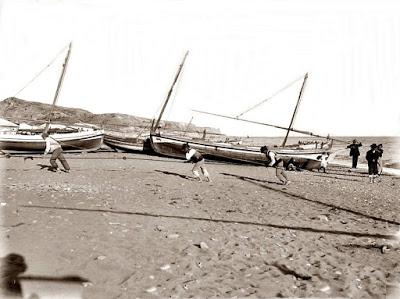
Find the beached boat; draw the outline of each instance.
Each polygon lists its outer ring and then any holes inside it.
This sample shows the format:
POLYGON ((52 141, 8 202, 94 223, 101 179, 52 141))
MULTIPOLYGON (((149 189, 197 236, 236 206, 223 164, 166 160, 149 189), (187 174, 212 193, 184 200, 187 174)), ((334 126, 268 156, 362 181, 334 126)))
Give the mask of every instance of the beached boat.
MULTIPOLYGON (((51 134, 51 137, 59 142, 65 152, 73 152, 94 151, 100 148, 103 142, 103 138, 104 132, 101 130, 86 130, 88 131, 83 131, 68 133, 59 133, 51 134)), ((0 134, 0 150, 3 152, 12 154, 21 153, 19 154, 28 153, 43 153, 45 149, 45 142, 40 134, 29 135, 16 132, 17 133, 10 133, 0 134)))
MULTIPOLYGON (((185 154, 181 147, 186 143, 203 154, 207 158, 211 159, 253 164, 264 165, 266 161, 266 155, 260 152, 260 147, 235 145, 224 143, 207 142, 203 140, 196 140, 185 138, 166 135, 157 132, 160 121, 176 82, 180 74, 188 53, 187 52, 179 68, 159 116, 157 120, 151 129, 150 136, 151 145, 154 152, 160 155, 176 158, 185 158, 185 154)), ((313 145, 311 149, 308 145, 304 147, 300 145, 292 146, 288 146, 285 144, 290 131, 292 131, 317 137, 326 137, 295 129, 292 127, 294 119, 308 75, 306 73, 295 110, 288 128, 251 121, 236 117, 226 117, 232 119, 244 121, 275 127, 281 129, 288 130, 283 143, 280 147, 273 148, 284 161, 286 165, 291 163, 297 167, 311 170, 321 168, 321 162, 329 156, 332 145, 332 139, 324 145, 319 146, 313 145)), ((204 112, 217 116, 222 116, 216 114, 204 112)), ((193 110, 197 112, 202 112, 200 111, 193 110)))
POLYGON ((45 125, 38 127, 30 126, 26 124, 24 127, 20 126, 17 130, 2 131, 0 135, 0 151, 11 154, 20 153, 43 153, 45 149, 45 142, 40 133, 46 132, 49 133, 51 137, 60 143, 64 151, 70 152, 94 151, 102 147, 104 131, 97 129, 81 127, 68 127, 51 124, 51 119, 61 88, 66 71, 72 47, 72 43, 70 43, 68 49, 53 101, 52 107, 45 125))
MULTIPOLYGON (((191 139, 175 138, 176 137, 155 134, 151 134, 151 145, 154 151, 155 152, 160 155, 181 159, 185 159, 185 153, 182 149, 183 144, 187 143, 193 148, 200 151, 207 159, 227 161, 238 163, 245 163, 259 165, 265 165, 266 159, 265 154, 261 153, 259 147, 234 146, 227 144, 208 143, 203 141, 195 141, 191 139)), ((284 161, 286 164, 291 163, 295 164, 298 167, 305 169, 320 169, 322 156, 327 154, 329 152, 324 149, 299 150, 291 149, 274 149, 284 161)))
POLYGON ((115 150, 119 151, 130 152, 138 153, 138 152, 142 153, 148 151, 150 147, 145 145, 149 142, 145 143, 148 138, 136 137, 132 137, 118 136, 110 134, 105 134, 104 137, 104 144, 115 150))

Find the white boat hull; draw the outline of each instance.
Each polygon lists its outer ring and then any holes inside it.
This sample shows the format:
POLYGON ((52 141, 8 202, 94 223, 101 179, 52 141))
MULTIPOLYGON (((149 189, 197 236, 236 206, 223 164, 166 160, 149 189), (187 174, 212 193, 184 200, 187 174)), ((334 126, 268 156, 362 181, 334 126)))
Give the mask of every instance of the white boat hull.
MULTIPOLYGON (((59 142, 65 152, 71 152, 94 151, 100 148, 103 142, 103 138, 104 132, 101 130, 95 130, 91 131, 85 131, 70 133, 51 134, 50 136, 59 142)), ((25 135, 14 133, 9 133, 7 134, 0 134, 0 151, 7 153, 43 153, 45 149, 45 142, 41 136, 42 135, 25 135)))

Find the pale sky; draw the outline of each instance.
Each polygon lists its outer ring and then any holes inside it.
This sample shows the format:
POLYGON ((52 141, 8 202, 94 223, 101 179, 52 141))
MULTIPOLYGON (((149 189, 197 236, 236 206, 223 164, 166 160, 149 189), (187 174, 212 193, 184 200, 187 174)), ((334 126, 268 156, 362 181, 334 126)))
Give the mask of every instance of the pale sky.
MULTIPOLYGON (((73 40, 73 49, 58 104, 62 106, 82 108, 95 113, 117 112, 152 118, 165 98, 179 64, 186 50, 190 52, 172 102, 165 115, 165 119, 188 122, 193 115, 193 124, 220 127, 223 133, 234 135, 284 135, 283 131, 191 113, 191 108, 234 116, 266 98, 295 79, 309 71, 309 77, 294 127, 320 134, 343 135, 398 135, 400 118, 399 107, 400 82, 400 4, 391 1, 251 0, 159 0, 127 1, 109 0, 0 0, 0 100, 12 96, 54 58, 64 46, 73 40)), ((300 81, 243 118, 285 126, 289 124, 302 82, 300 81)), ((17 97, 51 104, 66 51, 39 78, 17 97)))

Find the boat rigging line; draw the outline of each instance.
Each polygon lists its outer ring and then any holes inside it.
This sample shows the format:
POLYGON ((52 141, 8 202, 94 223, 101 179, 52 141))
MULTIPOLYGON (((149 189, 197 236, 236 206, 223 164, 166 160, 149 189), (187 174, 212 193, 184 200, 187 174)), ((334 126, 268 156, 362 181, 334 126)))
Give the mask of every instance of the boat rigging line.
POLYGON ((295 83, 300 80, 304 78, 304 76, 302 75, 279 90, 267 98, 253 106, 249 108, 243 112, 236 116, 236 118, 238 118, 249 112, 254 109, 260 106, 277 95, 290 87, 295 83))
POLYGON ((14 94, 13 98, 14 98, 19 94, 26 88, 42 74, 47 68, 51 66, 54 62, 69 46, 70 45, 65 45, 67 46, 64 46, 50 62, 42 69, 26 84, 14 94))
POLYGON ((224 115, 213 113, 197 110, 191 110, 194 112, 210 115, 224 118, 229 119, 246 122, 261 125, 272 127, 284 130, 290 130, 290 131, 306 135, 308 135, 320 138, 324 138, 339 142, 348 143, 348 141, 338 139, 330 137, 329 135, 327 136, 318 135, 308 131, 296 129, 294 128, 288 128, 276 125, 260 122, 250 120, 234 117, 224 115))

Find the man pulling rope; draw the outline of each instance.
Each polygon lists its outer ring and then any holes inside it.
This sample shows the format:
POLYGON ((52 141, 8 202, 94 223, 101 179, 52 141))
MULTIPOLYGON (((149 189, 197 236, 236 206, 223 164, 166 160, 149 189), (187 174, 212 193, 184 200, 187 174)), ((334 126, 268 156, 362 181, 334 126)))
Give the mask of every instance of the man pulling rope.
POLYGON ((51 166, 50 171, 57 172, 58 168, 58 166, 56 162, 57 158, 60 161, 64 168, 65 172, 69 173, 70 169, 70 168, 64 156, 62 148, 58 141, 57 141, 53 138, 49 136, 49 134, 45 132, 46 133, 42 133, 42 137, 46 142, 46 147, 44 152, 44 156, 45 156, 49 153, 51 153, 50 163, 52 167, 51 166))

